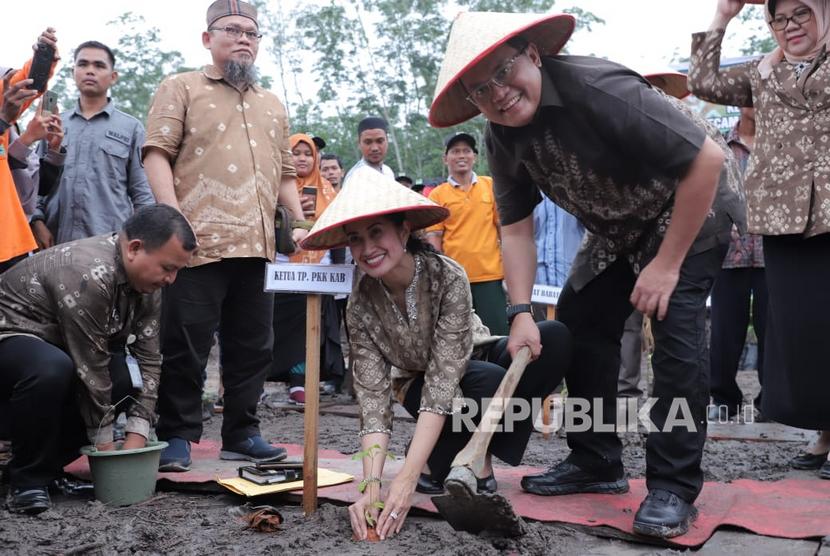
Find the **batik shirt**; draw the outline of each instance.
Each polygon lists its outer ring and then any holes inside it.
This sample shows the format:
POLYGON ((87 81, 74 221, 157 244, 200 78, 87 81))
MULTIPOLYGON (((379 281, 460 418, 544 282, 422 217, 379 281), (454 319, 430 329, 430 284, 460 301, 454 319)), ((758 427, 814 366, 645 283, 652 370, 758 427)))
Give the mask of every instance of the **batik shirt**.
POLYGON ((169 156, 172 164, 175 194, 182 212, 193 226, 200 247, 189 265, 194 267, 228 258, 251 257, 273 260, 276 253, 275 232, 275 214, 282 178, 297 176, 289 148, 289 131, 287 114, 283 105, 276 96, 258 85, 252 85, 241 92, 225 81, 220 71, 215 66, 206 66, 204 70, 173 75, 163 81, 156 93, 147 118, 147 138, 143 150, 144 156, 150 147, 160 148, 169 156))
POLYGON ((39 338, 63 350, 72 358, 79 379, 83 386, 80 397, 80 411, 92 443, 112 442, 112 414, 111 407, 111 381, 109 371, 110 353, 109 344, 126 345, 138 362, 144 386, 129 412, 126 430, 148 437, 150 425, 154 420, 161 361, 159 346, 159 328, 162 293, 140 294, 129 285, 123 263, 117 234, 107 234, 60 245, 27 258, 0 276, 0 340, 15 335, 26 335, 39 338))
MULTIPOLYGON (((529 216, 543 194, 579 220, 589 232, 572 266, 569 284, 578 291, 617 260, 626 260, 636 274, 655 256, 671 221, 676 188, 699 153, 708 131, 677 108, 683 108, 628 68, 598 58, 571 56, 543 57, 540 107, 530 124, 516 129, 488 122, 486 144, 502 225, 509 225, 529 216)), ((688 254, 693 256, 727 241, 733 221, 743 230, 745 217, 744 202, 736 171, 723 167, 714 203, 688 254)), ((726 156, 732 156, 720 138, 726 156)), ((713 129, 712 138, 720 135, 713 129)))
POLYGON ((402 403, 409 387, 416 377, 424 376, 420 410, 448 416, 461 408, 460 381, 476 348, 482 347, 496 340, 472 310, 472 300, 469 283, 463 269, 459 264, 445 256, 425 253, 415 255, 415 271, 413 279, 406 291, 406 310, 402 311, 392 299, 381 281, 364 274, 358 277, 347 307, 347 323, 349 328, 355 390, 360 407, 360 436, 370 433, 390 433, 392 429, 392 407, 394 400, 402 403))
MULTIPOLYGON (((722 266, 724 269, 745 268, 764 268, 763 245, 763 236, 749 233, 740 234, 737 229, 733 229, 731 242, 722 266)), ((725 138, 734 155, 742 176, 745 172, 750 154, 750 148, 742 142, 736 124, 725 138)))

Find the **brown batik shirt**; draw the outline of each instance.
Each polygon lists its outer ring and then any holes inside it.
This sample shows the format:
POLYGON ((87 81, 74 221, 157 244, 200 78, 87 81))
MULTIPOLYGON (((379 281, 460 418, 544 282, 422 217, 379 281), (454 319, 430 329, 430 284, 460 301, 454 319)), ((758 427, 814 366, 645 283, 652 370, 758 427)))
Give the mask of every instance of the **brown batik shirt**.
MULTIPOLYGON (((655 256, 671 220, 675 190, 699 152, 707 133, 643 78, 621 65, 593 57, 558 56, 543 58, 540 107, 529 126, 514 128, 487 123, 486 145, 502 225, 509 225, 529 216, 543 194, 579 219, 589 232, 573 264, 569 282, 578 291, 618 259, 625 259, 636 274, 655 256)), ((733 221, 743 228, 745 210, 736 173, 724 167, 713 206, 688 254, 696 254, 727 241, 733 221)))
POLYGON ((721 46, 724 30, 713 30, 694 34, 689 72, 689 88, 697 97, 716 103, 755 108, 756 136, 744 176, 748 207, 748 227, 750 232, 765 235, 802 234, 807 237, 830 232, 830 68, 826 48, 799 72, 797 66, 786 61, 776 64, 767 78, 763 80, 758 70, 759 60, 720 69, 721 46))
POLYGON ((182 211, 193 226, 200 247, 189 266, 197 266, 226 258, 243 257, 259 257, 273 260, 276 252, 274 222, 281 178, 296 176, 289 147, 288 118, 284 107, 275 95, 255 84, 241 92, 226 82, 217 68, 209 65, 204 70, 173 75, 163 81, 156 92, 147 120, 147 135, 143 153, 150 147, 161 148, 170 158, 173 169, 175 193, 182 211))
POLYGON ((131 288, 122 261, 117 234, 106 234, 59 245, 24 260, 0 276, 0 340, 15 335, 34 336, 63 350, 73 359, 78 377, 83 386, 79 398, 81 415, 84 420, 90 440, 94 443, 111 442, 113 414, 110 410, 112 387, 109 371, 110 353, 109 344, 128 345, 130 352, 138 362, 143 382, 143 389, 129 411, 126 430, 149 437, 150 423, 154 421, 161 362, 159 347, 159 327, 161 304, 161 291, 142 295, 131 288))
POLYGON ((472 310, 472 300, 469 283, 462 267, 452 260, 441 255, 426 253, 415 255, 415 275, 406 292, 406 311, 402 312, 380 281, 364 274, 359 276, 349 300, 347 312, 355 390, 361 411, 360 436, 370 433, 390 433, 392 428, 392 407, 394 400, 403 403, 408 388, 417 376, 424 376, 420 410, 449 416, 462 406, 453 400, 461 400, 460 381, 471 358, 478 357, 486 345, 496 340, 472 310))

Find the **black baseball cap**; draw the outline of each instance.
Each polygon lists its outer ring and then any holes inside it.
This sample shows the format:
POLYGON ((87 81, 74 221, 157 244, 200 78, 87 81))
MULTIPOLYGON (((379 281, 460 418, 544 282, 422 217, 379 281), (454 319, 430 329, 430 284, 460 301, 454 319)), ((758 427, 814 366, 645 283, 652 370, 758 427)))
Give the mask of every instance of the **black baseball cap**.
POLYGON ((478 154, 475 140, 473 136, 467 133, 459 132, 448 136, 445 140, 445 155, 457 142, 464 142, 472 149, 474 153, 478 154))

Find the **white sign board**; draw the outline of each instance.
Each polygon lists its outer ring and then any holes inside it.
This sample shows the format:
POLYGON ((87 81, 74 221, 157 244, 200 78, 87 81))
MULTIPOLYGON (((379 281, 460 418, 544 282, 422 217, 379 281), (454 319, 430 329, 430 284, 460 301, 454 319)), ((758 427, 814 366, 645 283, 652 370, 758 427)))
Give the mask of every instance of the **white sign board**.
POLYGON ((343 264, 322 265, 318 264, 273 263, 266 265, 265 291, 291 293, 342 294, 350 294, 354 276, 355 266, 343 264))
POLYGON ((556 305, 562 290, 561 287, 550 286, 537 284, 533 286, 531 300, 533 303, 537 303, 549 305, 556 305))

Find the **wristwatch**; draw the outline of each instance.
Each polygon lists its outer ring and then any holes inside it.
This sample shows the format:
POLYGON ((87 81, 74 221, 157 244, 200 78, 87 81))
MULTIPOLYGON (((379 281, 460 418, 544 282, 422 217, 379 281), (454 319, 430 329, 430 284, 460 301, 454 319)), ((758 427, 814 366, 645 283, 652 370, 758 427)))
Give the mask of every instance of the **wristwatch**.
POLYGON ((532 308, 530 304, 518 304, 514 305, 510 305, 506 311, 508 323, 512 323, 513 319, 520 313, 532 313, 532 308))
POLYGON ((2 119, 0 119, 0 135, 4 134, 4 133, 13 125, 9 123, 2 119))

